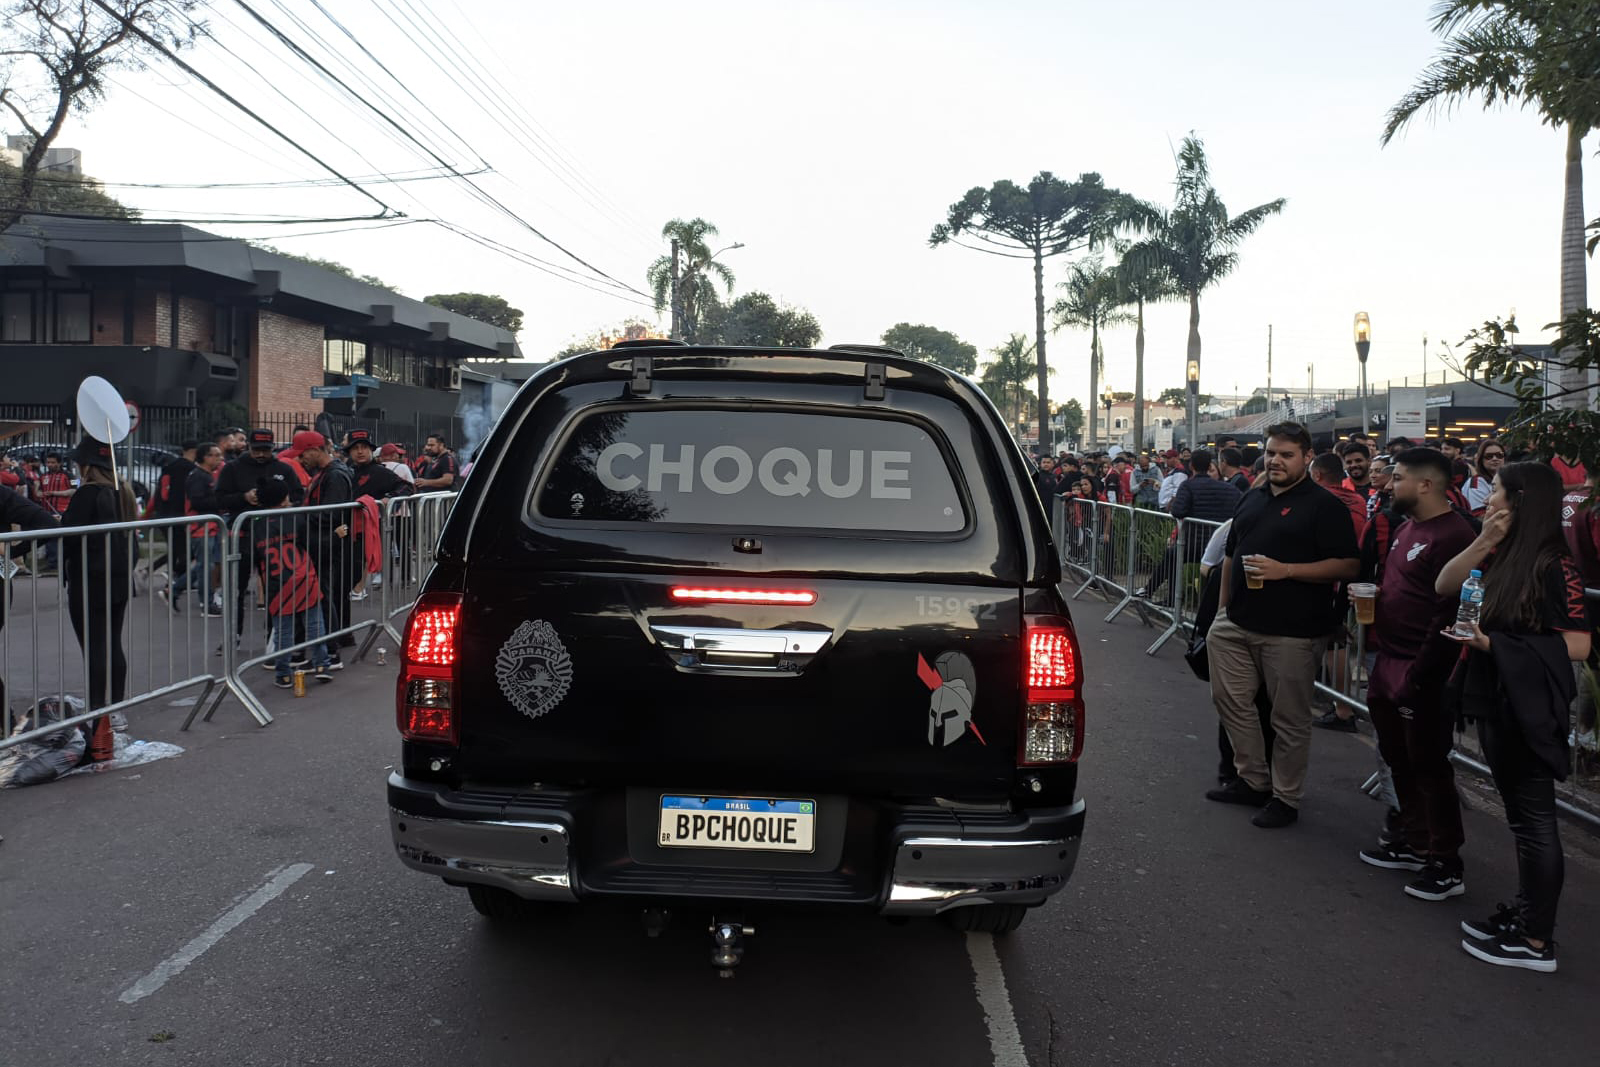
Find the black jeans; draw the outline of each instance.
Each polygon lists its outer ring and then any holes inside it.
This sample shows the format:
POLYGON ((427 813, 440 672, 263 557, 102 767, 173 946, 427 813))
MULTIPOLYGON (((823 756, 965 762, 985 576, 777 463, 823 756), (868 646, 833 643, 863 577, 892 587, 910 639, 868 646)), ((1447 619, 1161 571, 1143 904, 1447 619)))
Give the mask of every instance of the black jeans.
POLYGON ((1553 773, 1532 752, 1515 722, 1479 720, 1479 740, 1507 812, 1508 821, 1516 842, 1519 884, 1517 898, 1527 936, 1540 940, 1552 939, 1558 903, 1564 879, 1564 860, 1559 837, 1553 773))
POLYGON ((107 602, 104 589, 84 588, 69 585, 67 589, 69 614, 73 629, 86 656, 88 679, 88 709, 92 710, 125 699, 127 663, 123 648, 122 631, 127 605, 126 600, 107 602))

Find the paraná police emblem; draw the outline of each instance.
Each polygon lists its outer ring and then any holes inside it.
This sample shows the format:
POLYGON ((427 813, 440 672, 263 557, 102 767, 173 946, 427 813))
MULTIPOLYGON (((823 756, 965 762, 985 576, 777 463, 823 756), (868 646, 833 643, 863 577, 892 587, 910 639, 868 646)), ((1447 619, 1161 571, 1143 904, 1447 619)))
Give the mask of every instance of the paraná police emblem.
POLYGON ((532 720, 544 715, 560 703, 570 687, 572 672, 570 656, 551 625, 542 619, 522 623, 497 653, 495 664, 495 673, 501 691, 512 704, 532 720))

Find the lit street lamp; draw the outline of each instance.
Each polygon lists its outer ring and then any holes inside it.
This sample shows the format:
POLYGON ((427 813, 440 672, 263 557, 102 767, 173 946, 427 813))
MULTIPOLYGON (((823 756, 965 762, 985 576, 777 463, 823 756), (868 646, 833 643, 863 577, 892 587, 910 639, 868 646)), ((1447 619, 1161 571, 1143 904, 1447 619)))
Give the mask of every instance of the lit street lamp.
POLYGON ((1197 430, 1198 414, 1198 398, 1199 364, 1198 360, 1189 360, 1187 366, 1187 389, 1186 416, 1188 423, 1189 447, 1196 448, 1201 439, 1197 430))
POLYGON ((1367 379, 1367 363, 1371 342, 1371 332, 1370 319, 1367 313, 1363 311, 1356 313, 1354 322, 1355 344, 1360 364, 1361 422, 1361 431, 1364 435, 1369 432, 1367 379))
POLYGON ((1106 409, 1106 426, 1105 441, 1108 443, 1111 435, 1111 411, 1115 398, 1112 390, 1108 382, 1104 391, 1102 399, 1106 409))

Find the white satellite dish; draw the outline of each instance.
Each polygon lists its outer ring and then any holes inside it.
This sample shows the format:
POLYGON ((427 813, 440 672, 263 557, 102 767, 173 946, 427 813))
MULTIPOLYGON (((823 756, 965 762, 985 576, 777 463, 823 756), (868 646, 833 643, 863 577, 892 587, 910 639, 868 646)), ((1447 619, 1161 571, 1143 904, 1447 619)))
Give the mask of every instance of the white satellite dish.
POLYGON ((124 440, 130 432, 130 414, 126 403, 115 387, 105 379, 92 375, 82 382, 77 393, 77 412, 81 430, 89 436, 105 443, 114 445, 124 440))

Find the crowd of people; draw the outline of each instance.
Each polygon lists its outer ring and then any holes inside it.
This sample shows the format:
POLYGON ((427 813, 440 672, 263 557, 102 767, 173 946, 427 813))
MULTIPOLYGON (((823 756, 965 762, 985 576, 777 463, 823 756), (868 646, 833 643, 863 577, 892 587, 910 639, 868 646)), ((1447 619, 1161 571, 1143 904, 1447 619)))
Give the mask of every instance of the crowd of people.
MULTIPOLYGON (((186 440, 141 500, 126 477, 116 478, 111 447, 86 436, 71 453, 0 459, 0 528, 27 530, 99 526, 141 519, 182 520, 185 516, 218 515, 231 527, 238 516, 305 505, 346 505, 342 508, 245 523, 237 574, 236 646, 244 630, 244 600, 253 581, 269 619, 270 649, 285 649, 268 662, 279 687, 293 686, 292 670, 310 668, 313 679, 327 683, 343 665, 340 650, 356 643, 347 632, 350 601, 364 599, 382 571, 383 553, 404 547, 382 542, 378 509, 386 498, 454 488, 463 474, 443 432, 430 435, 414 460, 399 443, 378 443, 367 429, 350 430, 338 444, 302 424, 282 446, 270 429, 225 428, 208 441, 186 440)), ((121 632, 136 573, 167 572, 168 582, 156 592, 180 615, 191 590, 199 614, 222 617, 223 526, 215 522, 173 522, 132 535, 125 529, 21 543, 0 564, 6 567, 6 594, 17 575, 61 576, 72 624, 86 658, 89 710, 125 700, 127 667, 121 632), (141 550, 137 537, 150 538, 141 550)), ((10 595, 0 595, 0 628, 5 624, 10 595)))
MULTIPOLYGON (((1211 682, 1222 760, 1210 800, 1254 809, 1253 825, 1277 830, 1297 823, 1307 784, 1312 727, 1357 731, 1350 709, 1341 704, 1317 717, 1317 679, 1350 656, 1348 610, 1352 589, 1370 600, 1373 622, 1365 627, 1366 708, 1377 738, 1388 808, 1375 847, 1359 853, 1360 862, 1412 875, 1402 891, 1418 900, 1437 903, 1466 893, 1465 835, 1450 755, 1457 730, 1475 729, 1516 841, 1518 883, 1514 899, 1486 918, 1461 922, 1462 949, 1487 963, 1546 972, 1556 970, 1555 920, 1564 875, 1554 786, 1571 771, 1573 743, 1595 747, 1595 697, 1589 691, 1596 624, 1584 592, 1600 586, 1600 479, 1575 464, 1514 454, 1499 440, 1386 441, 1385 446, 1360 433, 1319 454, 1304 426, 1284 422, 1269 428, 1258 450, 1224 437, 1214 449, 1041 458, 1034 477, 1041 496, 1123 503, 1222 524, 1194 557, 1203 582, 1189 662, 1211 682), (1482 584, 1477 619, 1458 617, 1468 578, 1482 584)), ((1177 556, 1171 545, 1137 597, 1151 596, 1175 575, 1177 556)))

